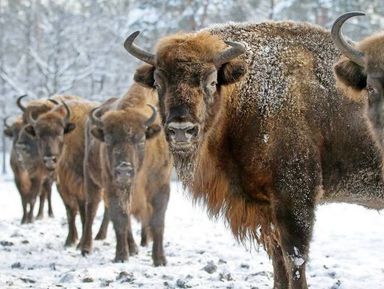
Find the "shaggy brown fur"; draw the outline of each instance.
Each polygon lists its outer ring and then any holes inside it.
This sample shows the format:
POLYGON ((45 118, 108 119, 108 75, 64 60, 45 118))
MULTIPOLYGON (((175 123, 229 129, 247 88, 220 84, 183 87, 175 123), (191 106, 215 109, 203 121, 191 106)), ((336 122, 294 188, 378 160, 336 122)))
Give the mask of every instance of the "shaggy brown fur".
MULTIPOLYGON (((48 172, 38 156, 37 145, 34 139, 27 134, 24 129, 25 124, 22 117, 19 117, 10 128, 5 129, 4 133, 13 139, 11 154, 11 167, 14 173, 15 178, 15 182, 21 196, 23 211, 22 224, 33 222, 34 217, 33 214, 36 198, 40 195, 40 204, 37 219, 42 219, 44 214, 44 204, 47 197, 48 199, 48 213, 51 218, 53 215, 51 200, 51 187, 55 177, 53 173, 48 172)), ((41 101, 42 105, 45 101, 41 101)))
POLYGON ((356 45, 358 50, 364 53, 365 63, 365 67, 359 66, 344 56, 338 61, 334 67, 336 78, 340 87, 346 91, 346 95, 356 100, 365 102, 366 106, 366 115, 371 132, 384 157, 384 111, 383 113, 384 100, 384 31, 366 38, 356 45))
POLYGON ((274 273, 274 288, 307 288, 305 270, 314 220, 314 209, 319 200, 355 203, 374 208, 384 208, 384 185, 380 176, 380 164, 378 152, 369 137, 363 118, 363 107, 361 103, 346 99, 336 89, 332 72, 332 64, 339 55, 331 40, 329 32, 308 24, 288 22, 270 22, 257 24, 232 24, 215 26, 196 33, 174 35, 160 40, 156 48, 155 67, 146 64, 136 71, 135 80, 146 86, 156 87, 159 95, 162 119, 165 125, 166 136, 174 159, 177 172, 194 197, 207 205, 210 216, 224 216, 235 236, 241 240, 256 240, 264 244, 273 261, 274 273), (219 67, 215 67, 212 59, 226 47, 223 40, 239 41, 245 45, 246 51, 243 55, 219 67), (193 131, 188 132, 193 137, 189 143, 180 145, 175 141, 174 123, 178 125, 193 125, 193 131))
POLYGON ((71 112, 70 120, 65 121, 66 111, 64 105, 56 105, 51 110, 39 115, 37 119, 25 129, 36 138, 38 144, 39 154, 41 158, 56 158, 57 162, 56 167, 47 167, 52 170, 56 168, 58 190, 66 207, 69 229, 68 235, 65 244, 67 246, 74 245, 78 237, 77 230, 75 224, 75 218, 79 210, 83 226, 85 219, 85 202, 86 200, 83 183, 84 182, 83 173, 84 145, 85 145, 84 128, 88 112, 97 104, 80 100, 73 100, 67 102, 71 112))
POLYGON ((165 265, 166 261, 163 250, 163 241, 164 219, 169 196, 169 184, 171 168, 170 157, 164 135, 159 125, 160 119, 148 127, 144 125, 150 116, 151 109, 146 104, 157 106, 157 100, 154 94, 149 90, 134 84, 122 98, 109 100, 101 106, 98 113, 103 126, 96 125, 90 120, 87 126, 86 156, 84 165, 88 195, 87 218, 85 233, 82 242, 82 254, 90 253, 92 245, 92 224, 101 195, 101 190, 105 191, 104 199, 108 205, 111 218, 114 225, 117 240, 115 261, 122 262, 128 259, 128 250, 130 255, 137 254, 137 248, 132 234, 129 213, 142 222, 142 236, 141 245, 145 246, 147 242, 147 231, 150 231, 154 241, 152 254, 154 266, 165 265), (127 178, 120 179, 119 166, 123 163, 132 165, 133 175, 127 178))

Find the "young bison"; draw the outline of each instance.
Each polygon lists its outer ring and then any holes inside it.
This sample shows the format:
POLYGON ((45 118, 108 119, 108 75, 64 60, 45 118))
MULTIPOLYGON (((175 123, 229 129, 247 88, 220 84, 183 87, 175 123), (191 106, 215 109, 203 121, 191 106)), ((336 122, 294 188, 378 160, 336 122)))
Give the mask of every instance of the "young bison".
POLYGON ((63 104, 54 106, 51 110, 41 114, 35 119, 30 112, 27 118, 29 125, 25 127, 25 130, 36 139, 40 158, 42 159, 46 168, 50 171, 56 171, 57 177, 57 186, 66 208, 69 230, 65 245, 68 246, 74 245, 78 238, 75 220, 78 210, 84 227, 85 217, 85 200, 83 166, 85 140, 84 133, 84 128, 88 113, 97 104, 86 101, 78 100, 73 100, 63 104))
POLYGON ((349 12, 339 17, 334 23, 332 29, 332 35, 335 45, 339 48, 343 55, 334 67, 335 73, 338 83, 345 90, 347 95, 351 98, 358 101, 364 101, 366 104, 366 115, 371 132, 384 157, 384 33, 382 32, 366 38, 357 44, 352 46, 345 41, 341 32, 341 28, 345 21, 354 16, 361 16, 366 14, 359 12, 349 12))
POLYGON ((194 197, 206 203, 210 216, 224 216, 236 238, 261 242, 267 250, 273 261, 275 289, 308 289, 305 271, 314 221, 316 205, 320 202, 346 202, 359 204, 373 208, 384 208, 384 187, 380 170, 380 157, 376 148, 371 140, 363 119, 363 105, 345 98, 336 88, 331 67, 339 55, 332 42, 330 33, 318 27, 307 24, 290 22, 269 22, 256 24, 230 24, 211 27, 195 33, 181 33, 163 38, 158 42, 155 54, 144 51, 133 43, 139 32, 130 35, 124 45, 131 54, 148 63, 137 69, 134 79, 144 86, 156 89, 159 97, 159 105, 166 135, 178 175, 194 197))
POLYGON ((51 203, 51 187, 54 178, 46 173, 37 155, 36 143, 32 140, 26 137, 23 127, 23 123, 21 118, 18 118, 12 125, 8 125, 6 118, 4 121, 4 134, 12 139, 12 146, 10 160, 12 170, 14 174, 15 183, 21 197, 23 212, 21 223, 24 224, 33 222, 34 218, 33 212, 37 197, 40 195, 40 202, 39 211, 37 217, 39 219, 43 218, 43 214, 45 199, 48 198, 48 213, 52 218, 53 214, 51 203))
POLYGON ((116 251, 115 262, 122 262, 128 259, 128 251, 131 256, 137 253, 137 248, 132 233, 130 218, 130 213, 142 222, 142 245, 146 245, 146 233, 148 228, 153 238, 152 258, 155 266, 166 265, 166 260, 163 248, 164 219, 169 198, 171 165, 170 156, 164 134, 161 129, 155 108, 157 101, 155 95, 149 90, 134 84, 123 98, 111 100, 90 114, 90 120, 87 126, 86 155, 84 164, 86 189, 88 195, 87 218, 84 236, 82 242, 82 253, 86 254, 91 251, 92 241, 92 224, 101 195, 103 189, 104 194, 116 235, 116 251))

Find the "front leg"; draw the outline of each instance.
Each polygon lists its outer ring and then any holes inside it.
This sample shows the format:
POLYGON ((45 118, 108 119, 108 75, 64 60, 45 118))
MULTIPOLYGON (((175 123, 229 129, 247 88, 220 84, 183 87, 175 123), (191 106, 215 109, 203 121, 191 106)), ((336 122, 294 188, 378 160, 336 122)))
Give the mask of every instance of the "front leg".
POLYGON ((116 236, 116 247, 115 262, 123 262, 128 260, 128 232, 129 214, 127 210, 121 206, 119 198, 115 196, 109 198, 109 209, 111 221, 112 221, 116 236))
POLYGON ((37 197, 41 191, 42 185, 41 179, 39 178, 33 178, 31 181, 31 186, 29 194, 29 202, 30 206, 29 211, 27 215, 27 222, 29 223, 33 223, 34 219, 34 214, 33 216, 34 211, 34 207, 36 202, 37 197))
MULTIPOLYGON (((299 154, 299 149, 290 153, 284 153, 287 157, 280 157, 278 163, 279 169, 276 175, 275 187, 276 189, 273 202, 273 210, 274 220, 283 257, 289 286, 284 285, 286 282, 283 277, 283 267, 279 264, 274 265, 275 273, 280 275, 280 284, 275 284, 275 288, 304 289, 308 289, 305 270, 308 258, 309 246, 312 235, 315 213, 316 200, 320 192, 321 184, 321 170, 317 155, 306 152, 299 154), (280 272, 277 268, 281 268, 280 272)), ((279 252, 275 251, 277 257, 279 252)), ((280 257, 275 260, 282 260, 280 257)), ((275 277, 275 282, 279 281, 275 277)))
POLYGON ((150 227, 153 238, 153 244, 152 255, 153 261, 155 266, 166 266, 166 260, 163 247, 164 222, 165 218, 165 214, 167 207, 169 199, 170 191, 169 184, 164 184, 166 185, 161 186, 158 192, 152 197, 151 203, 153 208, 153 212, 150 221, 150 227))

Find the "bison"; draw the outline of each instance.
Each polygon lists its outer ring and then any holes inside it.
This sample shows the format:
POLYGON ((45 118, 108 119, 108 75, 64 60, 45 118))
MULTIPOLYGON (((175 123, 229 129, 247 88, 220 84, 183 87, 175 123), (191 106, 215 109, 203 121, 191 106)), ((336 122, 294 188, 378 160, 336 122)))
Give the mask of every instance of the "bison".
POLYGON ((23 124, 21 118, 18 118, 12 125, 8 125, 6 120, 4 120, 4 134, 13 139, 10 160, 11 168, 14 174, 15 183, 21 197, 23 213, 21 224, 32 223, 34 220, 34 207, 38 196, 40 195, 40 202, 39 211, 37 217, 39 219, 43 218, 44 211, 43 213, 45 199, 48 197, 49 215, 53 216, 51 204, 51 179, 44 174, 41 170, 42 168, 35 156, 36 150, 35 142, 30 142, 26 139, 24 139, 25 135, 23 132, 23 124))
POLYGON ((330 32, 310 24, 290 22, 268 22, 256 24, 251 23, 216 25, 194 33, 181 33, 162 38, 157 44, 154 55, 142 49, 133 43, 139 32, 132 33, 123 44, 130 54, 147 63, 135 70, 134 80, 144 86, 157 90, 161 117, 178 176, 194 197, 207 205, 209 216, 223 216, 234 234, 240 240, 262 243, 272 260, 274 272, 274 288, 308 288, 305 271, 314 222, 316 205, 321 202, 344 202, 358 204, 377 209, 384 208, 384 185, 381 177, 379 152, 370 138, 364 121, 362 104, 346 98, 337 90, 331 69, 339 54, 331 39, 330 32))
MULTIPOLYGON (((36 142, 26 133, 24 128, 25 124, 22 118, 20 117, 10 126, 4 120, 5 134, 13 139, 11 153, 11 167, 14 173, 16 185, 21 195, 23 210, 22 224, 33 222, 34 217, 33 214, 36 198, 40 195, 40 204, 37 219, 43 218, 44 212, 44 204, 47 197, 48 199, 48 213, 50 217, 53 217, 53 213, 51 201, 51 188, 55 178, 54 174, 47 171, 38 156, 36 142)), ((26 95, 18 97, 17 102, 18 106, 22 108, 21 101, 26 95)))
POLYGON ((92 223, 103 191, 116 234, 116 249, 115 262, 123 262, 128 259, 128 253, 132 255, 137 253, 137 248, 132 233, 130 218, 130 213, 142 222, 142 246, 147 244, 147 230, 151 233, 153 240, 152 258, 155 266, 166 265, 166 260, 163 248, 164 219, 169 197, 170 189, 169 185, 171 170, 171 162, 167 144, 157 116, 157 99, 153 92, 134 83, 125 96, 120 99, 111 99, 99 108, 92 110, 86 131, 86 153, 84 165, 85 182, 88 200, 86 225, 82 242, 82 253, 87 255, 91 250, 92 242, 92 223))
POLYGON ((354 45, 350 44, 342 37, 341 28, 345 21, 352 17, 366 15, 362 12, 349 12, 340 16, 334 23, 332 29, 332 36, 335 44, 340 50, 344 56, 335 64, 334 70, 338 83, 346 92, 347 96, 353 99, 364 101, 366 104, 366 115, 371 133, 384 156, 384 114, 383 110, 384 102, 384 33, 379 33, 369 37, 354 45))
POLYGON ((75 221, 78 210, 80 213, 81 220, 84 227, 85 215, 85 204, 86 200, 83 182, 84 182, 83 165, 85 140, 84 133, 84 127, 88 112, 97 105, 94 103, 78 99, 76 100, 70 100, 54 106, 51 110, 41 114, 36 118, 34 118, 31 111, 27 116, 28 124, 25 128, 26 132, 36 140, 39 154, 46 168, 50 171, 56 171, 57 177, 57 186, 66 208, 69 229, 65 244, 66 246, 70 246, 76 243, 78 236, 75 221))

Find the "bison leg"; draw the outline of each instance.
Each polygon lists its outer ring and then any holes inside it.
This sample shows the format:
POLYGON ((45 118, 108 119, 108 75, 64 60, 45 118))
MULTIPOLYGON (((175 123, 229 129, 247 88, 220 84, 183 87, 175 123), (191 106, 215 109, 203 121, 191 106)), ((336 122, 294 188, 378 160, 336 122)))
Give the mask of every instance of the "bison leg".
POLYGON ((133 236, 131 224, 131 219, 129 215, 128 219, 127 232, 127 239, 129 252, 130 256, 137 255, 138 253, 138 248, 136 244, 133 236))
POLYGON ((28 204, 25 198, 25 197, 22 196, 21 198, 22 200, 23 215, 22 217, 21 224, 26 224, 27 220, 27 206, 28 204))
POLYGON ((105 205, 104 212, 102 223, 97 234, 95 238, 95 240, 103 240, 106 238, 108 229, 109 221, 109 214, 108 209, 105 205))
POLYGON ((39 220, 43 219, 44 215, 44 205, 46 197, 46 195, 44 191, 42 191, 42 193, 40 195, 39 204, 39 208, 38 213, 36 217, 37 220, 39 220))
POLYGON ((289 287, 289 283, 286 269, 285 264, 283 253, 280 246, 277 244, 275 244, 272 250, 273 250, 271 255, 272 259, 274 275, 274 289, 288 289, 289 287))
POLYGON ((146 224, 142 223, 141 232, 141 241, 140 245, 143 247, 146 247, 148 244, 148 229, 146 224))
POLYGON ((68 224, 68 233, 67 238, 65 244, 66 247, 71 246, 73 246, 76 242, 78 238, 78 235, 75 222, 77 211, 77 209, 69 206, 70 205, 65 205, 66 209, 68 224))
POLYGON ((52 193, 52 181, 50 180, 48 180, 43 184, 44 190, 46 193, 46 195, 48 203, 48 213, 49 217, 53 218, 54 216, 52 206, 52 199, 51 201, 52 193))
MULTIPOLYGON (((308 257, 309 245, 313 229, 315 205, 321 182, 321 174, 320 161, 315 153, 311 154, 310 149, 299 155, 300 148, 296 147, 296 150, 289 153, 291 148, 295 149, 293 144, 291 147, 283 150, 287 157, 281 156, 277 162, 279 169, 277 173, 276 192, 275 199, 273 203, 273 209, 276 228, 278 232, 280 246, 282 251, 289 284, 289 289, 308 289, 305 270, 308 257), (290 156, 294 156, 293 160, 290 156)), ((311 146, 305 143, 305 139, 300 141, 300 145, 308 148, 311 146)), ((275 274, 282 275, 280 269, 275 274)), ((286 288, 280 286, 275 288, 286 288)))
POLYGON ((81 252, 83 256, 91 253, 92 249, 92 227, 93 223, 101 198, 101 192, 99 188, 90 179, 86 177, 85 180, 85 186, 87 194, 87 201, 84 228, 81 240, 81 252))
POLYGON ((166 260, 163 247, 163 242, 164 224, 165 214, 167 207, 169 199, 170 189, 168 184, 162 186, 159 192, 153 196, 151 202, 153 209, 153 213, 150 220, 150 227, 153 240, 152 258, 155 266, 166 266, 166 260))
POLYGON ((109 207, 110 217, 112 221, 116 236, 116 249, 115 262, 123 262, 128 260, 128 235, 127 235, 129 219, 129 213, 120 206, 119 199, 115 197, 111 197, 109 201, 109 207))
POLYGON ((37 178, 35 178, 31 180, 31 186, 29 196, 29 205, 30 203, 29 211, 27 217, 27 223, 33 223, 34 219, 34 208, 38 194, 40 193, 41 187, 41 180, 37 178))

